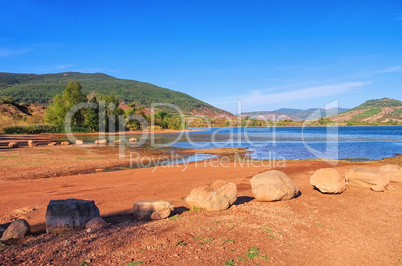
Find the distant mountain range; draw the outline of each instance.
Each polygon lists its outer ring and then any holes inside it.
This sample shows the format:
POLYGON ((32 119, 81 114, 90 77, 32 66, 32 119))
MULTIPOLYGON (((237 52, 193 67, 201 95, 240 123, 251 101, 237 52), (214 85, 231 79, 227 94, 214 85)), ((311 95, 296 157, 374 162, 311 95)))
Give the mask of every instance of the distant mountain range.
POLYGON ((241 117, 249 117, 253 119, 269 120, 273 121, 288 120, 300 121, 307 120, 312 120, 317 119, 322 116, 330 116, 344 112, 350 110, 346 108, 337 108, 325 109, 319 108, 299 109, 281 108, 281 109, 270 111, 246 112, 241 114, 241 117))
POLYGON ((114 95, 121 101, 128 103, 134 102, 140 106, 149 107, 153 103, 168 103, 176 105, 186 114, 196 114, 205 115, 212 117, 223 115, 233 116, 233 114, 204 102, 184 93, 160 87, 149 83, 133 80, 121 79, 101 73, 93 73, 93 74, 74 72, 66 72, 54 74, 30 74, 0 73, 0 98, 8 96, 21 103, 33 103, 46 104, 57 94, 62 92, 70 80, 81 82, 83 93, 88 94, 94 91, 101 94, 114 95))
POLYGON ((381 99, 375 99, 367 101, 360 105, 351 109, 343 108, 334 108, 330 109, 312 108, 304 110, 302 109, 295 109, 283 108, 272 111, 248 112, 242 113, 240 117, 249 117, 253 119, 269 120, 273 121, 288 120, 298 121, 309 120, 315 120, 321 117, 326 117, 334 121, 343 121, 378 122, 385 123, 391 121, 402 122, 402 102, 398 100, 386 98, 381 99))

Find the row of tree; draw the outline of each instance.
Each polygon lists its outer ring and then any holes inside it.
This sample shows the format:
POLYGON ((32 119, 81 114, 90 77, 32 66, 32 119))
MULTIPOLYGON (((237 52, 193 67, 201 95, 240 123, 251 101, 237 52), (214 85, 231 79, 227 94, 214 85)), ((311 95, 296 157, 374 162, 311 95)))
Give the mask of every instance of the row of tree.
POLYGON ((72 128, 85 128, 89 131, 98 132, 98 131, 111 132, 115 132, 121 130, 141 130, 151 126, 162 129, 172 129, 177 130, 185 128, 186 125, 179 116, 160 111, 153 115, 145 113, 143 107, 137 108, 134 103, 128 105, 130 108, 125 111, 119 107, 119 102, 115 96, 105 95, 93 93, 86 95, 82 93, 82 85, 78 82, 70 81, 62 93, 55 96, 51 104, 46 109, 44 122, 65 128, 67 120, 72 128))

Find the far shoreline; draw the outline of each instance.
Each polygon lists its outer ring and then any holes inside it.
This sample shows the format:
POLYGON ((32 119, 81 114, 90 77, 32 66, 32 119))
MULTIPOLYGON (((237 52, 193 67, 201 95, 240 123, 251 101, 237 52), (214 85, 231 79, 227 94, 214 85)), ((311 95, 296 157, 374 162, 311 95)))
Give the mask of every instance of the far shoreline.
MULTIPOLYGON (((337 126, 331 125, 287 125, 249 126, 222 126, 200 127, 190 127, 186 129, 182 130, 175 130, 167 129, 159 130, 129 131, 107 132, 72 132, 71 134, 83 136, 100 135, 138 135, 146 133, 153 134, 168 134, 177 133, 198 132, 202 132, 207 131, 204 129, 213 128, 270 128, 274 127, 283 128, 298 128, 329 127, 336 127, 340 128, 353 127, 402 127, 402 125, 397 125, 379 124, 377 125, 341 125, 337 126)), ((3 132, 0 132, 0 141, 2 135, 15 136, 34 136, 42 135, 44 136, 49 135, 60 136, 68 134, 66 133, 49 133, 27 134, 17 134, 19 133, 11 134, 7 134, 3 132)), ((24 127, 25 125, 20 126, 24 127)))

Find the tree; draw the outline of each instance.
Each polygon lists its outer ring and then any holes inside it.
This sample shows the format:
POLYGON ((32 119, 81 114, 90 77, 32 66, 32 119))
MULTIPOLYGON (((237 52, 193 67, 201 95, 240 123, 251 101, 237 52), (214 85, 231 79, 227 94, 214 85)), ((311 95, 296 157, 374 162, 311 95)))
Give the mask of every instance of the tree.
MULTIPOLYGON (((82 88, 79 82, 68 81, 68 84, 62 93, 62 95, 58 94, 53 98, 53 101, 46 110, 45 117, 45 122, 53 124, 60 126, 63 126, 67 114, 70 109, 77 104, 82 102, 86 102, 87 100, 85 96, 81 91, 82 88)), ((72 126, 82 126, 84 122, 84 116, 82 110, 78 110, 72 117, 72 126)))
POLYGON ((166 116, 164 120, 167 129, 168 128, 174 130, 182 130, 187 128, 188 126, 186 122, 181 118, 183 117, 177 116, 166 116))
POLYGON ((73 107, 75 105, 82 102, 86 102, 87 100, 86 96, 82 93, 82 87, 80 83, 79 82, 69 81, 67 86, 63 92, 62 95, 63 100, 65 103, 67 108, 69 109, 73 107))
POLYGON ((46 108, 45 115, 45 122, 59 126, 63 126, 66 114, 67 114, 66 107, 60 94, 58 94, 53 98, 53 102, 46 108))
MULTIPOLYGON (((63 92, 62 94, 62 98, 65 104, 67 111, 67 112, 73 107, 78 104, 83 102, 87 102, 87 98, 86 97, 82 92, 82 87, 80 83, 79 82, 69 81, 67 86, 63 92)), ((84 117, 83 110, 78 110, 73 116, 72 121, 72 125, 75 126, 82 126, 84 123, 84 117)))
POLYGON ((155 117, 163 120, 165 117, 170 117, 170 116, 167 112, 163 111, 158 111, 155 116, 155 117))
MULTIPOLYGON (((144 120, 147 120, 146 114, 143 112, 143 108, 136 109, 134 104, 134 106, 130 109, 126 110, 125 113, 126 127, 131 130, 141 130, 142 128, 140 121, 138 119, 130 120, 129 120, 131 115, 135 115, 144 118, 144 120)), ((130 104, 129 106, 131 106, 130 104)))
POLYGON ((327 125, 333 123, 333 121, 331 119, 323 117, 320 117, 317 121, 319 125, 327 125))
POLYGON ((110 95, 104 95, 98 94, 97 97, 99 109, 99 130, 112 131, 119 129, 119 119, 118 119, 120 115, 124 115, 124 110, 123 110, 117 106, 119 106, 119 102, 115 96, 114 95, 108 96, 110 95), (114 123, 112 124, 109 123, 114 123))
POLYGON ((89 129, 92 131, 98 131, 99 129, 99 105, 97 101, 96 96, 93 96, 89 102, 96 105, 96 108, 88 107, 85 111, 84 125, 89 129))
POLYGON ((251 121, 249 124, 250 127, 255 127, 259 125, 258 120, 256 119, 252 119, 248 121, 251 121))

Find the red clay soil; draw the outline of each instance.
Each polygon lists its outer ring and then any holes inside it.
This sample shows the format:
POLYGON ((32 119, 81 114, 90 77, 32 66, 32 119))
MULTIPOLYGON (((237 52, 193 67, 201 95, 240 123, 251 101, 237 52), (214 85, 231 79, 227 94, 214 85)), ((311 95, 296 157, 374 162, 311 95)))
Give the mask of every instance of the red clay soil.
MULTIPOLYGON (((192 162, 186 169, 184 165, 174 165, 156 168, 132 169, 120 171, 29 180, 0 180, 0 225, 18 218, 25 218, 32 226, 33 234, 22 240, 3 242, 0 246, 0 264, 32 263, 36 265, 76 265, 80 263, 94 265, 267 265, 402 265, 402 184, 392 183, 385 192, 374 192, 368 189, 349 187, 340 195, 321 194, 309 184, 309 179, 316 169, 331 166, 321 161, 288 161, 282 170, 293 180, 302 193, 299 197, 288 201, 274 202, 258 202, 253 197, 249 181, 252 176, 271 168, 258 165, 240 167, 239 163, 227 162, 221 163, 192 162), (99 208, 102 216, 112 224, 107 228, 89 232, 85 230, 58 235, 44 234, 45 211, 49 200, 75 198, 94 200, 99 208), (238 188, 238 200, 230 209, 220 212, 190 211, 186 208, 185 198, 193 188, 209 183, 218 179, 234 182, 238 188), (129 214, 135 200, 166 199, 174 204, 176 215, 164 220, 145 222, 134 221, 129 214)), ((385 162, 366 163, 339 163, 335 168, 342 174, 356 166, 378 167, 385 162)))
POLYGON ((80 174, 117 168, 120 166, 129 166, 130 163, 141 162, 146 166, 146 161, 155 161, 159 158, 167 158, 172 157, 171 153, 166 150, 151 150, 143 148, 137 148, 133 149, 125 148, 123 152, 124 156, 119 157, 119 147, 106 145, 106 146, 91 144, 75 145, 64 146, 60 145, 54 146, 41 145, 34 148, 27 148, 27 147, 12 149, 0 148, 0 180, 14 180, 44 178, 69 175, 80 174))

